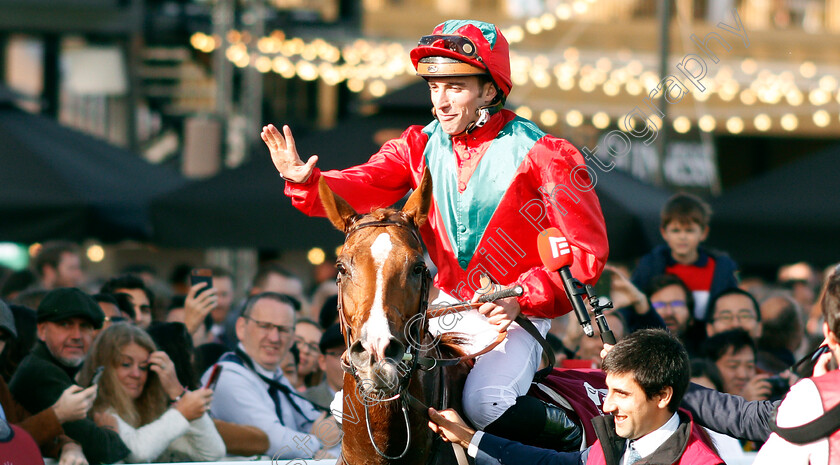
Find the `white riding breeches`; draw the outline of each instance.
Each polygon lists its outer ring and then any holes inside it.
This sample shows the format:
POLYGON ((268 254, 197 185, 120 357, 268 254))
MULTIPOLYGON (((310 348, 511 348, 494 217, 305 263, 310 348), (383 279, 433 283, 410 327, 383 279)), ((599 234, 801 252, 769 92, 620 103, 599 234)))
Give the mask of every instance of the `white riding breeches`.
MULTIPOLYGON (((498 418, 515 403, 518 397, 526 394, 539 365, 542 349, 535 339, 516 323, 509 325, 507 337, 491 351, 477 358, 474 366, 467 377, 462 398, 464 412, 470 421, 479 429, 483 429, 498 418)), ((497 329, 488 323, 486 318, 475 310, 471 310, 429 320, 429 329, 432 334, 447 332, 458 332, 469 336, 471 342, 464 348, 467 353, 474 353, 487 346, 495 340, 498 334, 497 329)), ((544 337, 550 328, 551 320, 543 318, 529 318, 544 337)), ((431 306, 448 303, 453 303, 457 300, 441 292, 440 296, 431 303, 431 306)))

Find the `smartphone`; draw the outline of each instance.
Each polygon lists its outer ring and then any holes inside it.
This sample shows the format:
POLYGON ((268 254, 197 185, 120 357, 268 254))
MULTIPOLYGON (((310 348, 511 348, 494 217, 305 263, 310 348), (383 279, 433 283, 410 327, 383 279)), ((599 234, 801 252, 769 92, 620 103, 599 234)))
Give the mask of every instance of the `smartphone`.
POLYGON ((92 386, 98 383, 104 371, 104 366, 99 366, 95 371, 95 372, 88 387, 92 386))
POLYGON ((196 297, 205 291, 210 289, 213 285, 212 274, 212 270, 204 268, 199 268, 197 269, 193 269, 190 276, 190 287, 191 287, 199 283, 206 283, 205 287, 200 288, 196 294, 196 297))
POLYGON ((205 388, 213 390, 218 380, 220 374, 223 368, 220 364, 214 365, 205 387, 205 388))

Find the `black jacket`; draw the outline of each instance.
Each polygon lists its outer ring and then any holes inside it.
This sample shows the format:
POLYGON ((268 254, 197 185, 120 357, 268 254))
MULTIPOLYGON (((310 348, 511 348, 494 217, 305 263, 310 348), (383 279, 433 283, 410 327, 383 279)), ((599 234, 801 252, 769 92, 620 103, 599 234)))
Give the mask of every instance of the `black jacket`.
MULTIPOLYGON (((65 389, 74 384, 74 377, 78 369, 61 365, 52 355, 42 341, 38 341, 31 352, 19 365, 9 385, 11 391, 16 400, 31 412, 39 412, 53 405, 59 398, 65 389)), ((65 423, 62 425, 66 435, 80 444, 87 459, 91 464, 100 463, 115 463, 125 458, 130 452, 116 432, 98 427, 90 418, 65 423)))
POLYGON ((740 439, 763 443, 769 438, 775 410, 782 401, 748 401, 741 397, 720 392, 691 383, 688 390, 682 399, 681 406, 691 413, 695 422, 711 430, 740 439))

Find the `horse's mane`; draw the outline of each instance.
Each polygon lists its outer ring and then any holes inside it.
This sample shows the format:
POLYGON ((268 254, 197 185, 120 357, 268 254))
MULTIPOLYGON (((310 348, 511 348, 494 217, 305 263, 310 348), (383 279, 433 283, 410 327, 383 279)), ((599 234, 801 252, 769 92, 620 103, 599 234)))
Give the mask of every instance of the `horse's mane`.
POLYGON ((468 338, 465 334, 457 332, 447 332, 439 335, 439 346, 443 358, 458 358, 467 355, 463 347, 468 341, 468 338))

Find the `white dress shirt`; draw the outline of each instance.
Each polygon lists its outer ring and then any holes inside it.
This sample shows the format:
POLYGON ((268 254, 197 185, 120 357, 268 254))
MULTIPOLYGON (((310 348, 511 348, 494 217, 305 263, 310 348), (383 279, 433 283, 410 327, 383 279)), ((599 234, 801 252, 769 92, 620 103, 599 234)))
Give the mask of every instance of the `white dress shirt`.
MULTIPOLYGON (((644 436, 633 441, 634 448, 639 454, 643 458, 647 457, 663 444, 666 440, 672 436, 679 426, 679 415, 675 412, 666 423, 656 430, 644 436)), ((621 461, 622 465, 625 465, 627 461, 627 451, 631 442, 627 439, 626 443, 625 454, 623 454, 621 461)))

